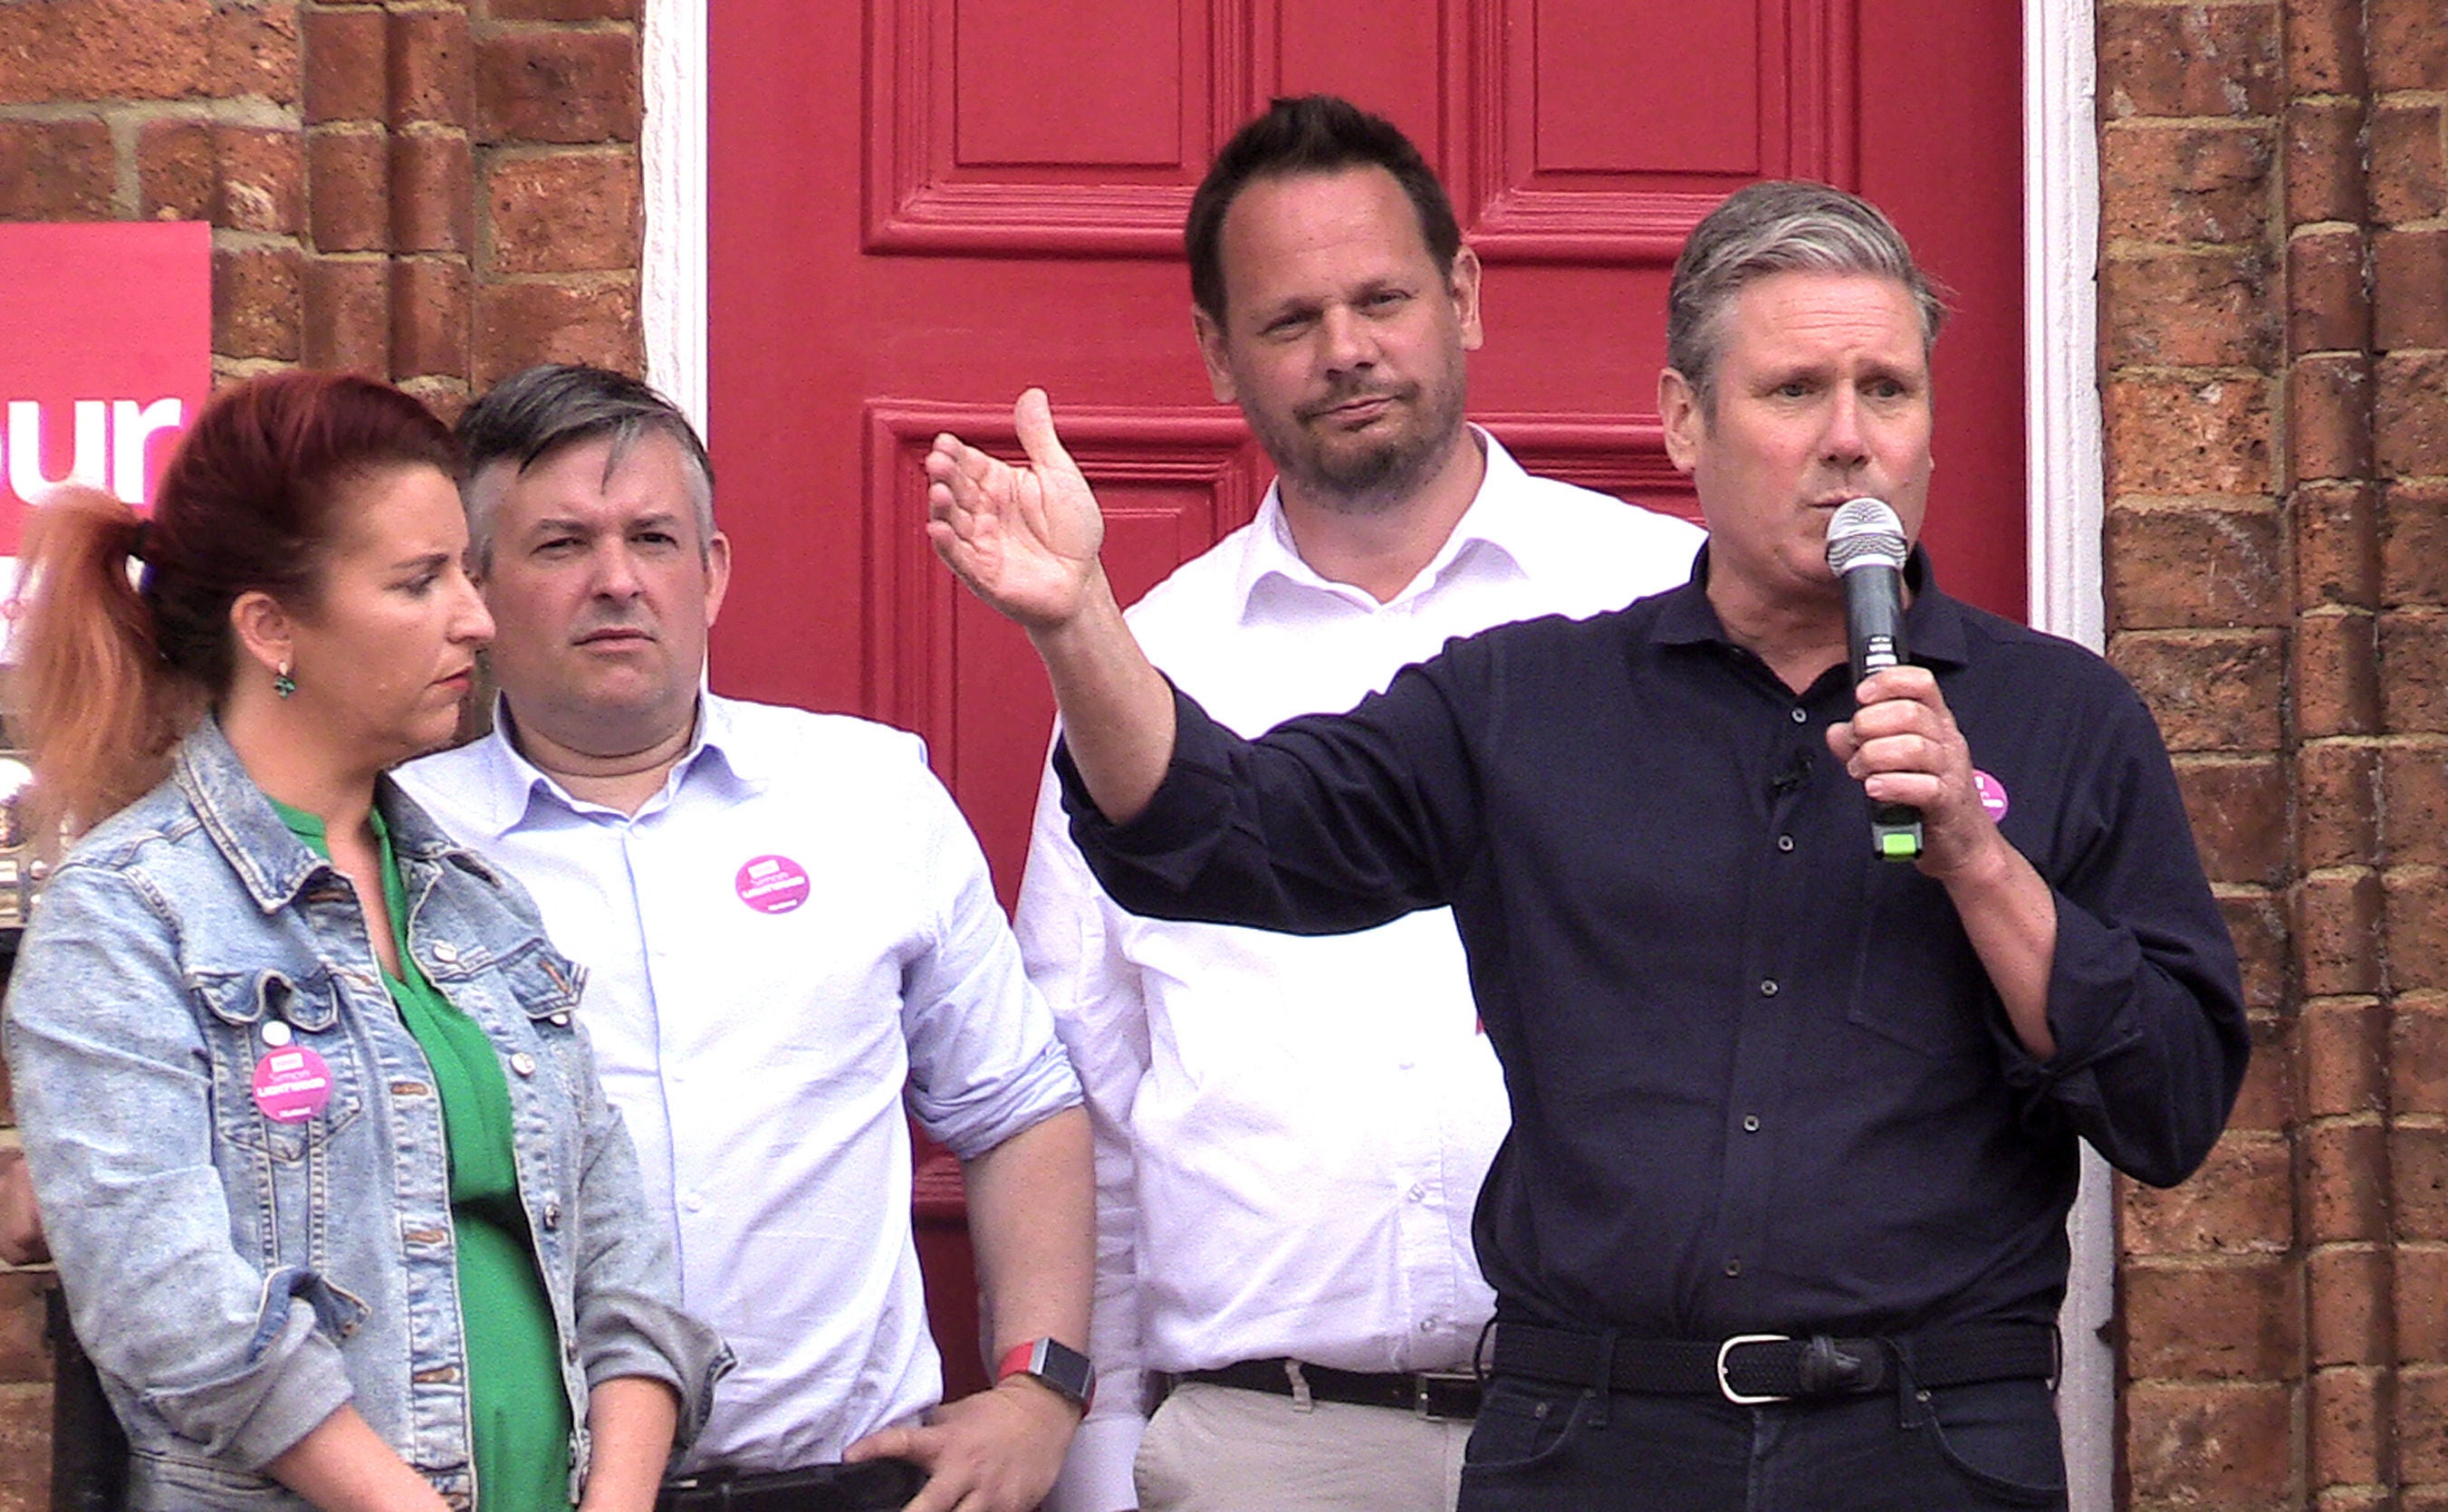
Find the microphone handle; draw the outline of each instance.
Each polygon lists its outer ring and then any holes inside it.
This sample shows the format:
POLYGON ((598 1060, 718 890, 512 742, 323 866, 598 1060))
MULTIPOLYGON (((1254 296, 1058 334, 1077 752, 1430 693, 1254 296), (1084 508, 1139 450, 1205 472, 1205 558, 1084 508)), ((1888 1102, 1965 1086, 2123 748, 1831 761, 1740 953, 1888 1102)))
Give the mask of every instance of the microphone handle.
MULTIPOLYGON (((1857 685, 1875 671, 1910 661, 1903 621, 1901 575, 1895 568, 1864 562, 1842 574, 1846 598, 1848 652, 1853 681, 1857 685)), ((1872 850, 1883 860, 1916 861, 1922 852, 1923 841, 1921 814, 1907 805, 1890 803, 1875 805, 1872 820, 1872 850)))

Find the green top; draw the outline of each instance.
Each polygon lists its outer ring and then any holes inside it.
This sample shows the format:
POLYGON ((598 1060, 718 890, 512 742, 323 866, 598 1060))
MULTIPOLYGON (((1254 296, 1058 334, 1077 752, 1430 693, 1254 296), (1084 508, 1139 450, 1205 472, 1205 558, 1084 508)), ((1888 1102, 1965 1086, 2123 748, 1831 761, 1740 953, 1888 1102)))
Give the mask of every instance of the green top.
MULTIPOLYGON (((553 1316, 532 1253, 517 1182, 508 1090, 499 1052, 478 1024, 449 1002, 419 970, 408 947, 408 899, 387 828, 378 810, 371 810, 385 899, 402 974, 383 973, 391 997, 430 1065, 444 1114, 479 1506, 488 1512, 557 1512, 569 1506, 569 1452, 573 1418, 559 1370, 553 1316)), ((321 819, 273 800, 274 806, 293 834, 329 860, 328 838, 321 819)))

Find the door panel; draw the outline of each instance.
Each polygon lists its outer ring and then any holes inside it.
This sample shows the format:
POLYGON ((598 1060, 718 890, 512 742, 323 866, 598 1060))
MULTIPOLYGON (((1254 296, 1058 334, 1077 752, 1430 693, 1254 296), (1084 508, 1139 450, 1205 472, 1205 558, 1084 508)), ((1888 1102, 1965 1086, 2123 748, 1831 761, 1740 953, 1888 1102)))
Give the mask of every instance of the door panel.
MULTIPOLYGON (((737 567, 712 669, 724 691, 865 713, 917 730, 980 833, 1007 902, 1018 879, 1052 702, 1025 641, 962 594, 926 548, 920 456, 941 427, 1012 454, 1008 403, 1027 384, 1048 387, 1064 435, 1112 512, 1109 562, 1126 599, 1251 516, 1269 471, 1234 411, 1212 405, 1192 339, 1179 231, 1193 188, 1217 145, 1272 94, 1322 89, 1345 94, 1402 123, 1438 168, 1484 262, 1487 347, 1471 360, 1472 410, 1537 470, 1692 515, 1693 496, 1663 457, 1654 400, 1668 270, 1689 228, 1726 192, 1763 176, 1808 175, 1862 190, 1892 213, 1958 309, 1937 358, 1940 444, 1927 537, 1949 589, 2015 618, 2024 612, 2019 6, 2003 0, 1086 0, 1055 10, 1032 0, 727 0, 711 9, 710 436, 737 567)), ((959 1201, 939 1165, 924 1186, 931 1264, 945 1265, 959 1201)), ((938 1314, 947 1360, 964 1382, 975 1319, 938 1314)), ((965 1283, 939 1274, 939 1301, 965 1283)))

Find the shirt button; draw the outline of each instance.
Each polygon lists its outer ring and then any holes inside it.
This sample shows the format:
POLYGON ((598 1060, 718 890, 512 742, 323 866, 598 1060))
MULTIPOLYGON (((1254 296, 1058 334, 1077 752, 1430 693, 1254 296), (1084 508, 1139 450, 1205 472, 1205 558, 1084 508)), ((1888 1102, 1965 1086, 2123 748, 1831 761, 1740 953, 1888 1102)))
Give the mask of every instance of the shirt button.
POLYGON ((1776 846, 1779 851, 1788 853, 1792 851, 1795 843, 1792 836, 1788 834, 1779 836, 1776 841, 1776 846))
POLYGON ((532 1055, 524 1051, 513 1053, 509 1060, 510 1068, 517 1074, 523 1077, 532 1076, 536 1068, 536 1061, 532 1055))
POLYGON ((1410 1200, 1414 1202, 1424 1201, 1427 1194, 1424 1182, 1412 1186, 1407 1194, 1410 1200))
POLYGON ((1439 1320, 1432 1316, 1422 1318, 1417 1326, 1419 1332, 1425 1334, 1434 1332, 1439 1325, 1439 1320))
POLYGON ((1807 723, 1807 711, 1802 708, 1796 707, 1790 709, 1790 717, 1793 723, 1799 725, 1807 723))
POLYGON ((1759 986, 1759 993, 1765 997, 1772 997, 1778 994, 1780 988, 1779 983, 1774 979, 1770 978, 1762 980, 1759 986))
POLYGON ((1761 1122, 1758 1116, 1754 1114, 1745 1116, 1742 1122, 1742 1126, 1746 1132, 1754 1133, 1758 1131, 1761 1125, 1761 1122))
POLYGON ((1742 1270, 1742 1263, 1739 1257, 1729 1257, 1725 1261, 1723 1268, 1724 1275, 1729 1277, 1738 1277, 1742 1270))
POLYGON ((704 1201, 701 1196, 692 1195, 685 1200, 685 1205, 688 1211, 695 1213, 701 1212, 704 1207, 704 1201))
POLYGON ((458 958, 458 954, 453 945, 447 941, 434 943, 430 950, 435 959, 445 963, 454 963, 458 958))

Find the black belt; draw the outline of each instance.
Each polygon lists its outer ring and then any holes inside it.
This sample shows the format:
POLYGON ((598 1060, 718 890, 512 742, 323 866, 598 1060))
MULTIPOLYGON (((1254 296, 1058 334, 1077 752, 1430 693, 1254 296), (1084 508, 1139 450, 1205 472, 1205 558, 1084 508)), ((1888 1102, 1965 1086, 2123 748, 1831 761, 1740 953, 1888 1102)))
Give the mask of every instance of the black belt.
POLYGON ((1178 1372, 1173 1381, 1208 1384, 1299 1399, 1302 1386, 1312 1400, 1410 1411, 1425 1419, 1468 1421, 1477 1415, 1482 1383, 1470 1372, 1374 1373, 1345 1370, 1278 1357, 1239 1362, 1216 1369, 1178 1372))
POLYGON ((665 1482, 656 1503, 657 1512, 896 1512, 917 1495, 927 1478, 923 1469, 906 1460, 889 1459, 854 1464, 831 1464, 786 1471, 736 1474, 717 1471, 665 1482))
POLYGON ((1981 1324, 1908 1336, 1850 1338, 1745 1333, 1720 1341, 1643 1340, 1501 1322, 1494 1329, 1491 1372, 1637 1393, 1720 1396, 1738 1405, 1882 1390, 1897 1384, 1900 1370, 1916 1387, 1941 1388, 1999 1380, 2056 1378, 2060 1362, 2056 1330, 2037 1324, 1981 1324))

